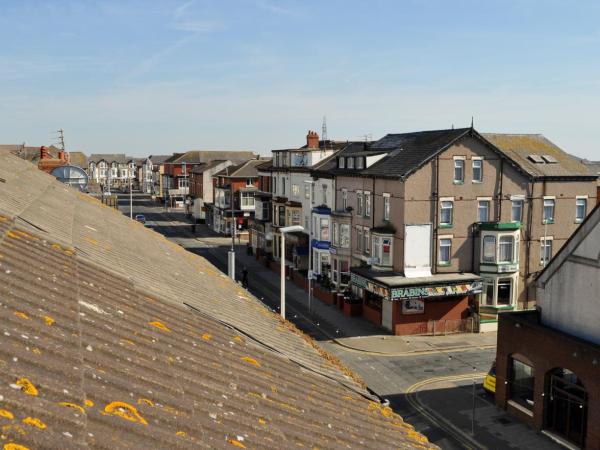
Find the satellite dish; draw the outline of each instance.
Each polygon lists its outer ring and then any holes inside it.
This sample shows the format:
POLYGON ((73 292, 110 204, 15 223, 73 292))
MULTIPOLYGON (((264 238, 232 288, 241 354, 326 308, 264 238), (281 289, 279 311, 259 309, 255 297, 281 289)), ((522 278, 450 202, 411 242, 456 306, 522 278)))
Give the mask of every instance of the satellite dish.
POLYGON ((85 171, 81 168, 76 166, 68 165, 60 166, 55 168, 51 171, 51 175, 55 177, 61 182, 68 185, 75 187, 82 191, 86 189, 88 185, 88 176, 85 171))

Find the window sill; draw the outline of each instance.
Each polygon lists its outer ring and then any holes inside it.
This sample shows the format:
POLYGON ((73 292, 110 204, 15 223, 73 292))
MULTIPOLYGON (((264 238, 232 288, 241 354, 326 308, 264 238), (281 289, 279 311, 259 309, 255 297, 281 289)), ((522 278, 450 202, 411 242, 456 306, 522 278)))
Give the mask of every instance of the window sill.
POLYGON ((440 267, 450 267, 451 265, 451 263, 438 263, 437 266, 440 267))
POLYGON ((472 183, 475 184, 482 184, 482 181, 472 180, 472 183))
POLYGON ((440 224, 438 228, 445 229, 453 228, 453 224, 440 224))
POLYGON ((551 220, 544 220, 542 221, 542 225, 549 225, 554 224, 554 220, 553 219, 551 220))
POLYGON ((458 185, 463 185, 464 183, 464 181, 459 181, 455 180, 454 179, 453 184, 458 185))
POLYGON ((581 219, 576 219, 575 222, 576 224, 580 224, 585 220, 581 219))

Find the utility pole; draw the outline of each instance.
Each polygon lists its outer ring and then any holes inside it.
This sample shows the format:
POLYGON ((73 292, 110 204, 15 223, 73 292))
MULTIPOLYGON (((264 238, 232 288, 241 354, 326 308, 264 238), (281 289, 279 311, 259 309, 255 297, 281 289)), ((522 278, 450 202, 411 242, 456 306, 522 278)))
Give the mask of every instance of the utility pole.
POLYGON ((312 225, 313 221, 312 212, 313 196, 313 192, 314 180, 305 180, 305 183, 310 187, 309 192, 309 232, 309 241, 308 282, 308 307, 309 313, 311 313, 312 295, 312 280, 313 276, 312 263, 312 225))
POLYGON ((132 176, 133 174, 130 166, 128 172, 129 179, 129 183, 130 211, 130 219, 133 219, 133 215, 132 196, 132 176))
POLYGON ((233 181, 234 180, 230 179, 230 192, 231 214, 231 233, 232 239, 231 244, 231 248, 228 254, 228 263, 229 275, 231 279, 235 281, 235 242, 236 226, 234 212, 234 200, 233 181))

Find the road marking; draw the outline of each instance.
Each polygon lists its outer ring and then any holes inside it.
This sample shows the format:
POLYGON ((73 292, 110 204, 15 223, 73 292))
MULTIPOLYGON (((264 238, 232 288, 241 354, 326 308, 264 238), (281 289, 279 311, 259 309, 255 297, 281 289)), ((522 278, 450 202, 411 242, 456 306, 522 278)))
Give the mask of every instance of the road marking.
POLYGON ((444 418, 420 402, 418 398, 418 389, 426 385, 446 381, 462 381, 477 378, 482 378, 486 375, 485 371, 473 374, 468 374, 453 376, 444 376, 431 378, 415 383, 406 390, 406 398, 410 405, 431 423, 441 428, 450 435, 467 449, 487 449, 482 445, 466 433, 444 418))

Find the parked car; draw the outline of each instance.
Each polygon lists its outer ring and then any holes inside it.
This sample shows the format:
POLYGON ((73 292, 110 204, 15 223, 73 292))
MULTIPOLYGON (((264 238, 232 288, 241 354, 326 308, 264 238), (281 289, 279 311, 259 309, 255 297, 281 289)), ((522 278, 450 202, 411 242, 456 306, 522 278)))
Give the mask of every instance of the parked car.
POLYGON ((146 219, 144 215, 142 214, 138 214, 135 216, 135 220, 143 224, 147 223, 146 222, 146 219))
POLYGON ((496 364, 494 360, 488 374, 484 377, 483 387, 485 391, 492 395, 495 395, 496 383, 496 364))

